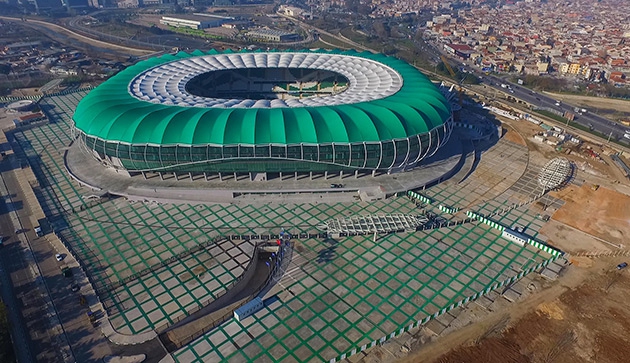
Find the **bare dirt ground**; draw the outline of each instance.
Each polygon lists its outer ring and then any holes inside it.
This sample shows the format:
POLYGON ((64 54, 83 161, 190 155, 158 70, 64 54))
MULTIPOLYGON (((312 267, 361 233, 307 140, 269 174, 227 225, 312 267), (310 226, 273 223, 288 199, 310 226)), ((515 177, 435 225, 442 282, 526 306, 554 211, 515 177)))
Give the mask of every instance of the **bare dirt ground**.
POLYGON ((33 87, 35 88, 30 88, 14 89, 11 91, 10 96, 21 97, 36 95, 42 94, 39 91, 39 87, 33 87))
POLYGON ((420 362, 458 363, 463 362, 501 362, 541 362, 556 363, 595 362, 599 363, 628 362, 627 354, 630 350, 630 311, 624 307, 630 296, 630 270, 617 271, 614 267, 621 260, 609 258, 592 260, 582 257, 571 266, 559 282, 517 304, 513 304, 505 311, 497 311, 484 321, 469 326, 440 339, 421 350, 399 361, 403 363, 420 362), (459 347, 449 351, 454 346, 459 347))
POLYGON ((596 191, 592 190, 589 185, 584 184, 580 188, 572 184, 560 191, 551 194, 566 201, 565 205, 553 214, 552 218, 557 221, 568 225, 589 234, 603 239, 613 243, 627 243, 627 239, 630 235, 630 197, 602 186, 596 191))
MULTIPOLYGON (((127 47, 90 38, 74 32, 56 24, 46 22, 37 20, 29 20, 29 23, 35 23, 48 29, 51 31, 61 34, 69 38, 95 46, 116 51, 124 51, 131 55, 141 56, 153 53, 153 51, 146 50, 127 47)), ((12 21, 21 20, 19 19, 0 16, 0 19, 12 21)))
POLYGON ((606 243, 595 237, 586 235, 582 231, 551 219, 550 221, 543 226, 540 231, 541 234, 548 237, 548 243, 568 253, 574 253, 584 251, 596 251, 600 252, 607 251, 614 251, 618 250, 616 247, 606 243))
POLYGON ((130 23, 147 27, 155 26, 164 29, 168 29, 168 26, 161 24, 160 21, 163 15, 155 14, 141 14, 140 16, 128 21, 130 23))
MULTIPOLYGON (((626 309, 630 293, 630 270, 616 270, 615 265, 625 261, 630 262, 630 256, 593 258, 569 256, 570 264, 556 282, 544 284, 540 291, 521 301, 496 310, 480 320, 411 351, 406 357, 399 359, 399 363, 424 362, 455 363, 496 362, 545 362, 549 363, 602 362, 627 362, 630 349, 630 310, 626 309)), ((601 186, 597 191, 591 190, 589 181, 581 186, 572 185, 552 195, 567 202, 541 230, 551 243, 566 251, 619 250, 601 241, 601 237, 617 244, 630 234, 630 196, 601 186)), ((539 163, 561 155, 545 145, 534 145, 528 137, 539 128, 535 125, 522 122, 514 122, 514 132, 505 135, 517 143, 519 132, 530 149, 530 161, 535 160, 539 163)), ((601 175, 602 185, 620 186, 622 182, 606 181, 611 170, 603 163, 592 168, 601 175)), ((585 159, 571 155, 570 159, 577 161, 585 159)), ((587 179, 600 178, 588 174, 587 179)))
POLYGON ((506 124, 504 124, 504 128, 506 132, 503 136, 506 140, 511 141, 517 144, 525 146, 527 145, 525 141, 521 135, 512 127, 506 124))
MULTIPOLYGON (((621 171, 612 161, 607 154, 617 152, 608 146, 588 141, 580 149, 577 145, 569 145, 572 150, 571 154, 565 154, 566 148, 561 152, 556 151, 554 146, 534 141, 532 136, 543 129, 532 123, 524 121, 509 121, 509 123, 504 123, 504 127, 508 130, 513 127, 514 132, 521 135, 530 152, 530 161, 543 165, 549 160, 556 157, 564 157, 575 163, 577 170, 577 178, 592 184, 599 184, 630 195, 630 184, 621 171), (594 159, 584 152, 586 145, 592 146, 593 150, 599 153, 605 163, 600 162, 594 159)), ((509 140, 516 142, 516 136, 512 135, 509 140)), ((509 137, 510 131, 503 137, 509 137)), ((630 163, 630 159, 625 158, 627 163, 630 163)), ((624 158, 625 154, 620 155, 624 158)), ((588 140, 588 138, 582 138, 588 140)))

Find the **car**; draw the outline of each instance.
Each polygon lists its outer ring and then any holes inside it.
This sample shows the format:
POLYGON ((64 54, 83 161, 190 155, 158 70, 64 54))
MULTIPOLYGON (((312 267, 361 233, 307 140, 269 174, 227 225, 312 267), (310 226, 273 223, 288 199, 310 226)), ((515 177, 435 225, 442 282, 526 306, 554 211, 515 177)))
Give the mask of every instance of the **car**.
POLYGON ((556 101, 555 106, 561 106, 561 105, 558 101, 557 103, 556 101))
POLYGON ((629 265, 628 264, 627 262, 622 262, 624 263, 619 263, 621 264, 617 265, 617 269, 620 270, 625 268, 629 265))
POLYGON ((89 310, 86 314, 90 322, 92 323, 96 322, 96 316, 94 312, 90 311, 89 310))
POLYGON ((78 284, 75 284, 71 285, 71 290, 72 292, 76 292, 80 290, 80 286, 78 284))
POLYGON ((535 100, 540 101, 540 98, 538 97, 535 98, 537 99, 535 100))
POLYGON ((66 266, 61 269, 61 273, 62 273, 64 277, 72 277, 73 274, 71 269, 68 267, 66 266))
POLYGON ((330 184, 330 187, 333 188, 343 188, 343 184, 330 184))
POLYGON ((61 254, 57 253, 56 255, 55 253, 55 257, 57 261, 62 261, 64 258, 65 257, 61 254))

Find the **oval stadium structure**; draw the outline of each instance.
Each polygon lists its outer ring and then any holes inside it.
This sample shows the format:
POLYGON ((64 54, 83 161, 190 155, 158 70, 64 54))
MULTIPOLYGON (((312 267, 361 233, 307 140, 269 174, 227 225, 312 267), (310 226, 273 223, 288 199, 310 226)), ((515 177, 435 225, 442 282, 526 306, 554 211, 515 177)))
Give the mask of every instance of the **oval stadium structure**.
POLYGON ((253 173, 396 172, 411 169, 446 143, 452 128, 452 113, 446 98, 429 79, 413 67, 398 59, 368 52, 311 50, 246 52, 214 51, 207 52, 180 53, 142 61, 125 69, 90 92, 78 105, 73 117, 75 130, 81 143, 100 161, 109 166, 131 172, 218 173, 253 173))

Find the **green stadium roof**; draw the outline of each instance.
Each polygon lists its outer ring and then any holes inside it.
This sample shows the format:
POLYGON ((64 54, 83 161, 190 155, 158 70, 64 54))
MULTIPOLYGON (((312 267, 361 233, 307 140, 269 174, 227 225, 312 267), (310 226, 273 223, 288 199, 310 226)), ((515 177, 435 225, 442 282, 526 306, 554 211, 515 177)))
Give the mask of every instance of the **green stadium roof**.
MULTIPOLYGON (((196 51, 190 54, 183 52, 142 61, 123 70, 93 90, 78 104, 73 118, 77 129, 90 136, 108 141, 132 144, 176 145, 223 145, 310 144, 374 142, 405 138, 424 133, 441 126, 450 116, 450 108, 446 99, 430 80, 415 68, 398 59, 368 52, 312 50, 223 53, 213 50, 207 53, 196 51), (359 92, 352 94, 354 88, 350 87, 335 100, 335 96, 319 97, 307 102, 285 101, 233 100, 202 98, 203 104, 198 104, 200 97, 185 94, 181 83, 168 81, 170 69, 183 75, 185 81, 208 70, 189 68, 180 61, 198 58, 204 62, 231 62, 225 69, 260 67, 260 63, 251 65, 255 59, 250 54, 262 54, 271 61, 274 55, 290 55, 293 60, 303 60, 305 55, 313 62, 325 63, 327 54, 349 60, 337 64, 343 71, 324 65, 319 68, 336 72, 353 77, 368 73, 369 81, 356 80, 359 92), (155 82, 143 100, 137 90, 145 86, 138 80, 143 74, 147 82, 155 82), (380 64, 388 73, 377 67, 375 75, 362 68, 361 59, 372 61, 367 65, 380 64), (156 83, 152 71, 158 69, 167 83, 156 83), (234 56, 215 58, 232 54, 243 54, 246 63, 236 64, 234 56), (155 90, 161 87, 163 92, 178 94, 179 99, 155 90), (382 92, 379 88, 384 82, 388 88, 382 92), (331 104, 313 105, 314 102, 330 102, 331 104), (314 55, 323 59, 312 61, 314 55)), ((314 66, 295 62, 287 67, 310 68, 314 66)))

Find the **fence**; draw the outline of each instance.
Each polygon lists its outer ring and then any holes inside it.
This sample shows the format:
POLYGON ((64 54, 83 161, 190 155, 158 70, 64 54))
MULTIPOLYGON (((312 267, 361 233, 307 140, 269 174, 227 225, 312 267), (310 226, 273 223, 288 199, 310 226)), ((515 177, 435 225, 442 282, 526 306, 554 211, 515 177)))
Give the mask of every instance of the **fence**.
POLYGON ((222 240, 226 239, 223 237, 216 237, 205 242, 199 244, 187 250, 181 252, 169 258, 124 278, 107 285, 106 286, 107 291, 112 291, 132 281, 165 267, 174 262, 182 259, 207 247, 212 244, 216 244, 222 240))
MULTIPOLYGON (((415 202, 419 202, 423 204, 430 205, 435 201, 421 194, 412 191, 408 191, 407 194, 408 198, 415 202)), ((451 207, 440 204, 436 207, 444 213, 451 214, 456 214, 460 209, 455 207, 451 207)))
POLYGON ((502 232, 505 230, 505 226, 502 225, 492 220, 487 218, 483 215, 471 211, 467 211, 466 214, 469 218, 476 220, 478 220, 485 224, 502 232))
POLYGON ((630 250, 624 250, 622 251, 584 251, 580 252, 572 253, 572 256, 597 257, 610 257, 625 256, 629 256, 630 254, 630 250))
POLYGON ((438 209, 444 213, 451 214, 456 214, 459 210, 459 208, 455 208, 447 206, 440 204, 439 206, 438 204, 438 209))
POLYGON ((329 363, 336 363, 337 361, 345 359, 374 346, 381 345, 387 341, 400 336, 405 333, 417 328, 442 315, 452 310, 486 295, 495 290, 504 286, 508 286, 530 273, 546 266, 560 257, 558 254, 549 259, 527 269, 512 277, 489 286, 482 290, 457 302, 452 304, 448 307, 442 309, 435 313, 415 322, 401 327, 397 330, 376 340, 372 340, 369 344, 364 344, 338 356, 329 360, 329 363))
POLYGON ((564 111, 561 111, 553 108, 547 107, 538 107, 534 108, 534 111, 546 111, 559 116, 564 117, 564 111))
POLYGON ((419 201, 422 203, 429 205, 433 203, 433 200, 419 193, 414 192, 412 191, 408 191, 407 195, 410 199, 419 201))
POLYGON ((53 93, 47 94, 45 95, 48 97, 56 96, 60 96, 78 92, 87 91, 94 89, 96 87, 90 86, 86 87, 74 89, 71 89, 53 93))
POLYGON ((36 102, 40 100, 43 96, 41 95, 30 95, 28 96, 20 96, 22 97, 14 96, 6 96, 0 97, 0 103, 4 103, 17 101, 22 100, 35 100, 36 102))
POLYGON ((471 130, 477 135, 473 137, 467 137, 471 140, 479 141, 483 139, 488 139, 493 133, 497 133, 497 128, 493 124, 489 123, 479 125, 459 122, 454 122, 453 125, 460 128, 471 130))
MULTIPOLYGON (((563 252, 545 244, 537 241, 529 237, 526 242, 536 248, 541 250, 555 257, 564 255, 564 252, 563 252)), ((483 215, 474 212, 468 211, 466 213, 471 219, 475 219, 480 221, 502 232, 506 229, 506 227, 494 221, 484 217, 483 215)))
POLYGON ((94 88, 93 86, 86 87, 75 89, 71 89, 53 93, 47 93, 44 95, 33 95, 17 97, 18 96, 6 96, 0 97, 0 103, 4 103, 17 101, 22 100, 34 100, 38 103, 44 96, 48 97, 65 95, 78 92, 88 91, 94 88))

